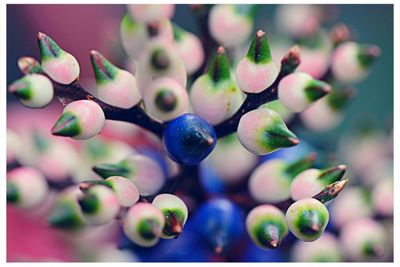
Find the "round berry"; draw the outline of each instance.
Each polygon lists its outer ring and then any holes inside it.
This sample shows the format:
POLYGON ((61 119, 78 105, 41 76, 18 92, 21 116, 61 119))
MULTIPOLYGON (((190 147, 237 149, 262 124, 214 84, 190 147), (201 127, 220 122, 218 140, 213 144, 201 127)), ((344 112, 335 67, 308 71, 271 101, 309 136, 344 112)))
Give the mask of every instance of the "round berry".
POLYGON ((214 128, 201 118, 191 114, 185 114, 167 123, 163 135, 163 143, 166 150, 173 160, 180 164, 187 165, 196 165, 202 161, 206 157, 207 157, 214 148, 217 142, 216 135, 214 128))
POLYGON ((298 238, 304 241, 310 242, 316 240, 321 236, 325 229, 327 225, 329 218, 329 213, 327 209, 324 204, 317 200, 312 198, 300 199, 302 200, 297 201, 290 206, 286 213, 286 220, 289 228, 292 233, 298 238))

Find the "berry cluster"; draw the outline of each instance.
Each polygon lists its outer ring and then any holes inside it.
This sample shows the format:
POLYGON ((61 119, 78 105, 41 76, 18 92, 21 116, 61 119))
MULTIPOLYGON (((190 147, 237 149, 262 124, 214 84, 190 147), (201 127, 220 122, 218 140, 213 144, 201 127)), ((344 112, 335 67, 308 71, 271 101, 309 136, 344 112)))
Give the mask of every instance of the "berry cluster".
MULTIPOLYGON (((50 131, 53 135, 85 140, 93 138, 102 132, 108 119, 133 123, 156 135, 169 170, 166 174, 158 161, 148 155, 129 152, 115 160, 93 161, 91 174, 76 180, 58 195, 48 220, 51 226, 72 231, 80 230, 87 226, 105 225, 120 220, 125 237, 142 248, 154 246, 162 239, 176 238, 182 233, 190 213, 194 213, 194 231, 209 244, 216 253, 222 253, 240 239, 240 233, 245 229, 254 244, 264 249, 277 249, 289 232, 300 240, 311 242, 320 238, 327 226, 330 216, 326 205, 340 193, 349 180, 343 178, 348 166, 341 164, 314 164, 318 156, 314 153, 306 154, 294 161, 279 159, 269 159, 257 165, 259 157, 281 149, 298 145, 301 141, 290 128, 293 117, 300 119, 306 126, 317 131, 327 130, 336 126, 343 116, 344 106, 354 94, 347 86, 363 79, 380 53, 378 46, 359 44, 352 40, 347 28, 341 25, 332 28, 330 35, 319 25, 321 18, 299 23, 290 8, 282 9, 279 24, 292 38, 293 44, 278 60, 266 31, 258 30, 253 35, 255 5, 193 5, 192 10, 200 22, 206 22, 201 38, 170 22, 174 12, 174 5, 129 5, 120 25, 121 42, 129 58, 134 64, 134 71, 124 70, 95 50, 89 52, 97 88, 93 94, 86 91, 79 82, 80 67, 77 59, 43 32, 37 36, 41 58, 40 62, 30 57, 22 57, 17 64, 25 76, 10 85, 8 91, 18 97, 23 105, 30 108, 45 108, 56 95, 66 106, 50 131), (235 197, 220 197, 198 203, 198 210, 186 201, 184 180, 195 179, 198 165, 201 169, 214 168, 225 184, 237 184, 248 176, 248 194, 235 203, 235 197), (246 53, 238 53, 240 47, 246 47, 246 53), (243 210, 248 211, 247 218, 243 214, 243 210)), ((47 181, 58 175, 38 165, 17 167, 7 173, 7 201, 20 208, 34 208, 44 202, 50 191, 47 181)), ((345 243, 360 242, 353 246, 354 250, 365 245, 360 236, 374 227, 377 237, 369 240, 368 254, 381 244, 381 229, 372 222, 367 221, 348 228, 345 243)), ((10 142, 7 148, 8 162, 26 165, 18 153, 18 137, 11 130, 7 135, 10 142)), ((60 159, 59 169, 64 167, 66 175, 60 174, 60 181, 71 174, 76 162, 67 167, 69 159, 60 159)), ((50 142, 38 134, 36 144, 44 151, 49 151, 50 142)), ((103 154, 101 144, 93 144, 94 154, 103 154)), ((126 148, 116 147, 119 152, 126 148)))

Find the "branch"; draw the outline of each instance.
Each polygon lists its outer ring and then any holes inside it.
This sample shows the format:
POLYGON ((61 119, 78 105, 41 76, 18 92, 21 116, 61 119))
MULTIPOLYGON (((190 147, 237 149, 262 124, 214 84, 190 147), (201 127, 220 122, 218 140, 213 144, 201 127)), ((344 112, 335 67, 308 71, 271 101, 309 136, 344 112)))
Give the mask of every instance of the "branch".
POLYGON ((149 117, 143 109, 137 105, 129 109, 124 109, 109 105, 98 99, 81 87, 78 81, 76 81, 68 85, 65 85, 52 81, 55 92, 55 95, 62 98, 66 98, 75 101, 77 100, 88 99, 92 100, 101 106, 105 114, 106 119, 111 120, 123 121, 132 123, 137 125, 151 132, 160 137, 162 136, 164 125, 156 121, 149 117))
POLYGON ((283 58, 281 61, 281 68, 279 73, 273 84, 261 92, 259 93, 247 93, 247 96, 244 102, 236 113, 232 117, 225 121, 215 126, 216 133, 218 138, 223 137, 232 133, 236 131, 241 117, 246 113, 257 108, 262 105, 269 102, 273 101, 277 99, 277 88, 281 80, 290 73, 294 72, 300 63, 300 52, 298 46, 293 46, 289 51, 283 58))

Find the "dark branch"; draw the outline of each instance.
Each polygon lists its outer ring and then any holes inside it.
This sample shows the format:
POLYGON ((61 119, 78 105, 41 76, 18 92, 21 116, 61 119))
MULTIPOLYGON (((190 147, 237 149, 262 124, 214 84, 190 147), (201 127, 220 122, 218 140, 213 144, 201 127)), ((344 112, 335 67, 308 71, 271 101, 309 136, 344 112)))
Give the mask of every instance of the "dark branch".
POLYGON ((53 81, 52 80, 55 92, 55 95, 59 97, 68 99, 73 101, 85 99, 89 99, 95 101, 103 110, 107 120, 113 120, 129 122, 137 125, 161 137, 163 132, 164 126, 160 123, 154 120, 148 116, 142 108, 137 105, 129 109, 124 109, 109 105, 98 99, 81 87, 78 81, 73 82, 72 84, 66 85, 60 84, 53 81))

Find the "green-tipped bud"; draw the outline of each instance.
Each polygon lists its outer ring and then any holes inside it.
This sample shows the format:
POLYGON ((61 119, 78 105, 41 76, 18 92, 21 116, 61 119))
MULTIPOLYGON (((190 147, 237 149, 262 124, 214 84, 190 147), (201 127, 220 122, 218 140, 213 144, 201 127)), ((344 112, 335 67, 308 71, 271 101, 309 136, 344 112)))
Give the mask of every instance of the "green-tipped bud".
POLYGON ((165 225, 162 232, 161 237, 167 239, 174 238, 181 234, 182 231, 188 217, 188 210, 186 205, 181 199, 174 195, 170 194, 160 194, 154 198, 152 204, 162 212, 164 216, 165 220, 165 225))
POLYGON ((371 66, 374 61, 379 57, 381 52, 379 47, 374 45, 361 45, 357 43, 353 42, 344 42, 337 47, 334 51, 332 57, 332 61, 331 65, 333 75, 335 79, 342 83, 355 83, 360 81, 366 77, 371 66))
POLYGON ((8 88, 9 92, 13 94, 20 99, 21 103, 26 106, 32 108, 42 108, 49 104, 53 98, 54 94, 53 86, 50 80, 46 76, 38 74, 29 74, 11 84, 8 88))
POLYGON ((246 57, 241 60, 238 64, 236 70, 237 82, 242 91, 246 93, 259 93, 263 91, 273 84, 278 75, 278 69, 273 61, 272 61, 270 49, 265 31, 259 30, 254 37, 246 57))
POLYGON ((61 49, 59 45, 48 36, 46 34, 39 32, 37 36, 41 57, 41 63, 43 71, 50 76, 50 78, 59 83, 64 84, 69 84, 78 79, 80 71, 79 65, 76 59, 70 54, 61 49))
POLYGON ((116 196, 113 191, 109 187, 102 185, 93 185, 88 189, 83 192, 83 196, 81 196, 78 200, 79 205, 84 216, 85 221, 89 223, 89 224, 98 225, 106 224, 110 222, 115 219, 120 209, 120 206, 116 196))
POLYGON ((21 57, 18 61, 18 66, 20 70, 22 73, 27 75, 28 74, 41 73, 42 71, 42 69, 39 62, 35 59, 34 58, 25 56, 26 57, 21 57))
POLYGON ((256 33, 255 37, 253 39, 246 56, 248 59, 257 64, 266 64, 272 61, 271 53, 268 41, 265 32, 259 29, 256 33))
POLYGON ((51 131, 53 135, 70 137, 77 140, 86 139, 90 138, 96 135, 103 129, 105 122, 105 115, 102 109, 96 102, 89 100, 80 100, 69 103, 65 108, 62 115, 57 121, 53 127, 51 131))
POLYGON ((297 72, 298 73, 293 73, 283 78, 279 84, 278 89, 278 96, 283 105, 290 110, 294 112, 300 112, 307 108, 314 102, 324 96, 328 94, 331 90, 331 86, 325 82, 315 79, 307 73, 297 72))
POLYGON ((47 183, 45 177, 39 172, 35 169, 28 167, 19 167, 12 170, 7 173, 7 202, 11 203, 17 207, 22 208, 34 208, 39 206, 48 196, 49 191, 47 183))
POLYGON ((323 203, 325 203, 335 198, 344 188, 348 182, 350 180, 346 179, 344 180, 335 182, 327 186, 326 187, 326 188, 316 195, 312 197, 323 203))
POLYGON ((124 217, 123 228, 124 232, 130 240, 140 246, 146 247, 150 247, 155 245, 159 240, 161 234, 165 224, 165 220, 163 215, 160 210, 159 210, 151 204, 147 203, 138 203, 130 208, 126 215, 125 219, 124 217))
POLYGON ((321 173, 318 177, 319 181, 326 186, 335 182, 339 181, 344 175, 347 169, 347 166, 345 165, 339 165, 332 167, 324 170, 323 169, 321 173))
POLYGON ((317 154, 315 153, 310 153, 310 154, 302 158, 287 165, 286 169, 285 167, 285 172, 288 173, 291 178, 295 178, 298 174, 311 167, 314 163, 316 159, 317 154))
POLYGON ((228 80, 231 78, 230 73, 230 67, 227 55, 225 49, 221 45, 218 49, 209 65, 208 74, 211 80, 215 83, 222 82, 220 81, 228 80))
POLYGON ((298 238, 304 241, 310 242, 316 240, 321 236, 325 229, 329 220, 329 213, 326 207, 319 201, 315 199, 311 198, 308 198, 297 201, 290 206, 286 213, 286 221, 291 232, 298 238))
POLYGON ((238 137, 243 146, 251 152, 260 155, 265 155, 281 148, 294 146, 300 142, 296 135, 290 131, 277 113, 269 109, 263 108, 257 109, 247 113, 242 116, 239 122, 238 129, 238 137))
POLYGON ((279 245, 281 241, 288 233, 288 228, 286 223, 285 216, 279 209, 274 206, 270 205, 261 205, 251 210, 246 219, 246 228, 249 235, 254 243, 258 246, 265 249, 276 249, 279 245))
POLYGON ((68 230, 76 230, 82 228, 84 223, 77 200, 79 194, 79 190, 75 187, 70 187, 62 192, 59 196, 48 218, 48 222, 50 226, 61 229, 68 230))
POLYGON ((92 65, 96 79, 97 89, 97 97, 101 100, 111 105, 118 107, 127 109, 132 107, 140 102, 141 96, 137 88, 135 77, 129 72, 115 66, 111 63, 98 52, 94 50, 90 51, 92 65))
POLYGON ((347 168, 346 165, 339 165, 323 170, 313 169, 308 169, 298 174, 293 180, 290 190, 292 199, 297 200, 312 197, 319 193, 323 190, 329 185, 340 180, 343 176, 347 168))

